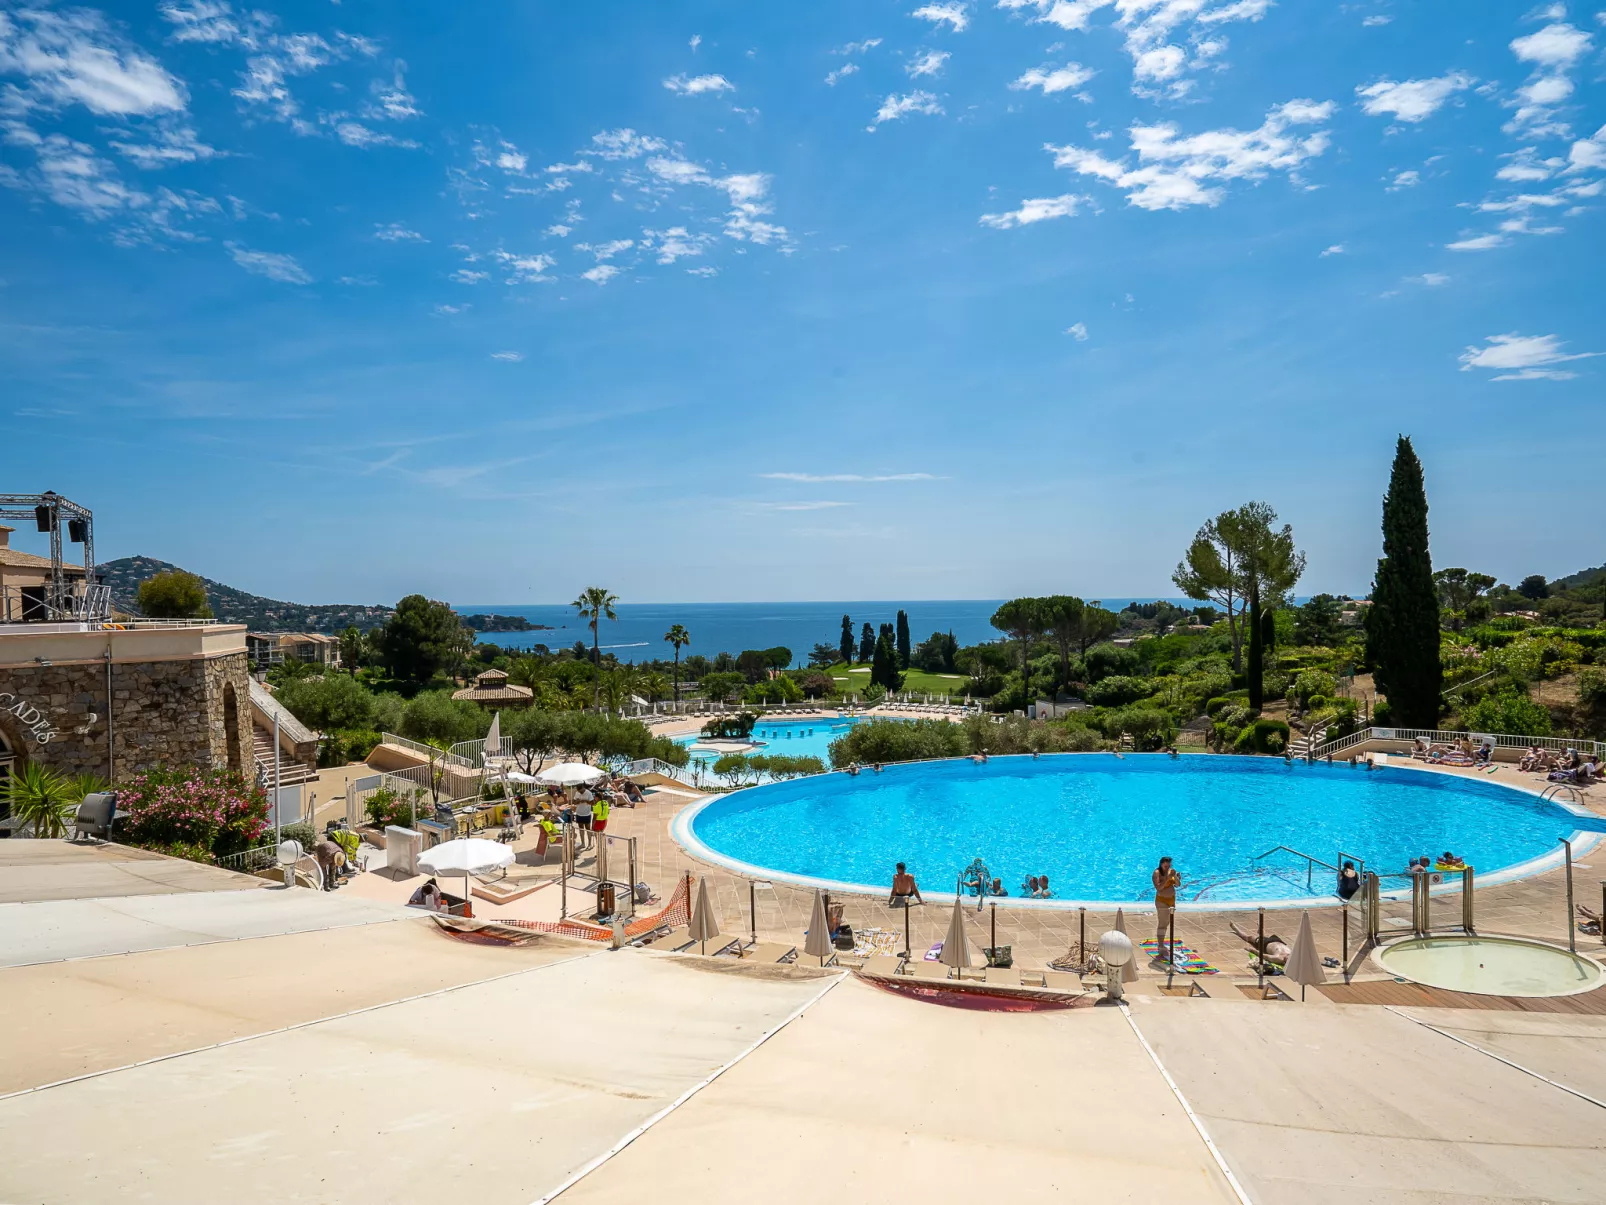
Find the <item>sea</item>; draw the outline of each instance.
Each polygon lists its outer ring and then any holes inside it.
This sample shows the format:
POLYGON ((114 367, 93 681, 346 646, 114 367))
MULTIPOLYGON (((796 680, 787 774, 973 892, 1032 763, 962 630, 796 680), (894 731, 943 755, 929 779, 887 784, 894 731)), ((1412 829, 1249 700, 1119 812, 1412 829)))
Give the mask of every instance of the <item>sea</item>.
MULTIPOLYGON (((877 631, 882 623, 894 623, 899 608, 908 612, 912 641, 917 644, 935 632, 952 632, 961 647, 1001 638, 989 621, 1003 600, 879 601, 722 603, 617 603, 617 620, 601 622, 599 646, 625 663, 671 658, 674 652, 663 636, 675 623, 684 626, 692 640, 682 649, 682 657, 778 647, 790 648, 795 666, 805 666, 814 643, 839 644, 842 615, 849 615, 856 639, 866 621, 877 631)), ((590 630, 572 606, 453 603, 458 613, 520 616, 551 630, 480 633, 476 639, 514 649, 530 649, 539 644, 555 651, 581 641, 590 647, 590 630)), ((1149 602, 1155 599, 1102 598, 1104 606, 1117 611, 1134 601, 1149 602)))

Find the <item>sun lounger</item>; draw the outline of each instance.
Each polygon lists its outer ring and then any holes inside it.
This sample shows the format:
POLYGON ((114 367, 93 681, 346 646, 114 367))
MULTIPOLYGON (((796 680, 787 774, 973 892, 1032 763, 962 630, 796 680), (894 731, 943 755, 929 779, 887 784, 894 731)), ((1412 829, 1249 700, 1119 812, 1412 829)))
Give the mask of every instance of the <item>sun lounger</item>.
POLYGON ((728 935, 720 935, 709 939, 705 942, 691 941, 682 952, 711 957, 718 956, 740 948, 742 944, 742 938, 728 935))
POLYGON ((877 955, 868 959, 862 969, 867 974, 886 976, 898 975, 903 961, 902 957, 898 955, 877 955))
POLYGON ((990 985, 1022 986, 1022 971, 1012 968, 988 967, 985 972, 985 982, 990 985))
POLYGON ((647 949, 669 952, 675 952, 683 949, 691 943, 688 928, 682 927, 673 930, 668 934, 646 944, 647 949))
POLYGON ((795 953, 794 963, 799 966, 818 967, 822 966, 829 967, 837 965, 837 955, 834 950, 822 960, 817 956, 808 954, 800 946, 795 953))
POLYGON ((951 973, 951 968, 940 962, 932 962, 921 959, 913 960, 908 964, 907 973, 918 979, 927 980, 949 980, 951 973))
POLYGON ((1067 972, 1043 971, 1044 986, 1052 990, 1068 992, 1081 992, 1082 984, 1080 976, 1067 972))
POLYGON ((769 964, 786 961, 798 951, 794 945, 775 942, 760 942, 756 944, 740 948, 737 952, 743 960, 769 964))

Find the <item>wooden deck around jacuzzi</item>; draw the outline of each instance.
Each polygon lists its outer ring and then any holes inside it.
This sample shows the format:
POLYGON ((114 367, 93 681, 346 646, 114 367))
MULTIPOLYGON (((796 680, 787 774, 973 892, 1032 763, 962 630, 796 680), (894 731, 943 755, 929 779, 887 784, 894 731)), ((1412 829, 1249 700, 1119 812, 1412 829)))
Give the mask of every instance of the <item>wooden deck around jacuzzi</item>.
MULTIPOLYGON (((1585 1015, 1606 1015, 1606 987, 1575 995, 1550 997, 1515 997, 1464 993, 1429 987, 1415 983, 1389 980, 1380 980, 1345 984, 1323 984, 1313 989, 1334 1003, 1472 1009, 1478 1010, 1585 1015)), ((1281 984, 1286 992, 1288 986, 1285 982, 1281 984)))

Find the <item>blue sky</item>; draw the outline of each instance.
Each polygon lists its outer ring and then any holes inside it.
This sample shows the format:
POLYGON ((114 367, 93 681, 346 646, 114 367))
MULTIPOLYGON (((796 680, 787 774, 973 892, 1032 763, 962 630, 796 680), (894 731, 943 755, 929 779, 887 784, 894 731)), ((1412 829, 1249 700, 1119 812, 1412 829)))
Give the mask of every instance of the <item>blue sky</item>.
POLYGON ((1311 565, 1299 591, 1365 591, 1378 551, 1379 504, 1397 432, 1412 434, 1428 471, 1436 564, 1556 576, 1602 560, 1603 184, 1606 180, 1606 14, 1581 5, 1223 0, 958 0, 792 4, 231 5, 217 0, 90 7, 0 4, 0 474, 6 490, 58 489, 95 509, 101 555, 151 554, 258 592, 308 601, 391 600, 412 589, 459 601, 562 602, 593 582, 638 601, 1171 594, 1168 576, 1195 527, 1214 512, 1259 497, 1292 523, 1311 565))

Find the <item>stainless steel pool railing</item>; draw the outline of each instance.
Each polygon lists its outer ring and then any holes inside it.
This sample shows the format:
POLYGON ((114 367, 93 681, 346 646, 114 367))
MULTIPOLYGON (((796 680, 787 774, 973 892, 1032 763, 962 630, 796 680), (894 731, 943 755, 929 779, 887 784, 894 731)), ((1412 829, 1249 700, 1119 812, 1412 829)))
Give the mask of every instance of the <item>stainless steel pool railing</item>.
POLYGON ((1285 852, 1305 860, 1307 864, 1307 891, 1313 890, 1314 866, 1320 865, 1334 873, 1334 894, 1336 894, 1337 882, 1344 861, 1354 861, 1357 871, 1364 881, 1366 863, 1364 858, 1339 849, 1336 856, 1337 860, 1336 865, 1302 851, 1286 845, 1278 845, 1251 859, 1251 867, 1255 868, 1263 859, 1280 852, 1285 852))

